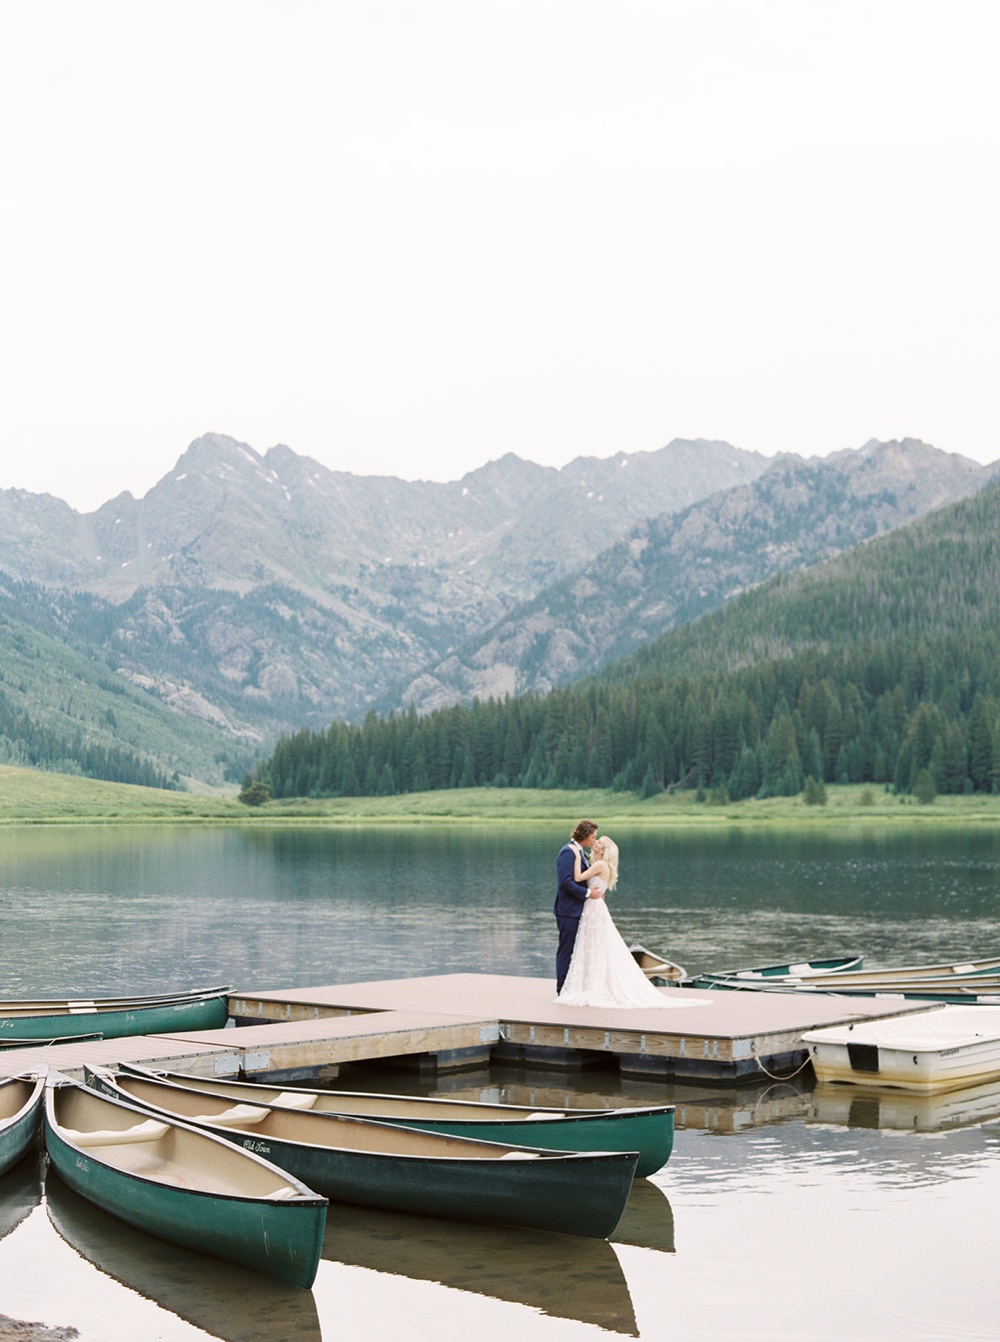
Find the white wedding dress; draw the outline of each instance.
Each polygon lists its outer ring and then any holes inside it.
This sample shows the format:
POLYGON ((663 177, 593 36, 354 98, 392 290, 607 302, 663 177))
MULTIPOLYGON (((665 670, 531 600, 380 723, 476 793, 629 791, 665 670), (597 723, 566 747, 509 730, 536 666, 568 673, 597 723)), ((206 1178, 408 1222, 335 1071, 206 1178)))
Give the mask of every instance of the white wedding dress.
MULTIPOLYGON (((646 978, 617 929, 604 899, 589 898, 585 901, 569 969, 561 991, 555 1001, 562 1005, 610 1008, 670 1008, 689 1004, 667 998, 646 978)), ((604 891, 605 883, 598 878, 591 878, 587 887, 604 891)))

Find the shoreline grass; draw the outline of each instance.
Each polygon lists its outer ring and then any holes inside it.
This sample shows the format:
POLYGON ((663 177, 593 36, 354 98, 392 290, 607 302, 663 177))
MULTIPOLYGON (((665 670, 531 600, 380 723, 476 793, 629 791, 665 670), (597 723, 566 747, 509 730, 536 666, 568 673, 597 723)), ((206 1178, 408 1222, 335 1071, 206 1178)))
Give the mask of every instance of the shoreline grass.
POLYGON ((710 799, 699 802, 693 792, 663 793, 649 799, 609 790, 462 789, 383 797, 287 800, 250 808, 223 792, 170 792, 0 764, 0 825, 119 824, 227 824, 258 825, 327 824, 376 825, 421 823, 464 824, 569 822, 588 814, 606 825, 625 822, 634 826, 776 826, 813 827, 852 825, 875 826, 962 826, 1000 823, 1000 796, 939 796, 931 804, 920 804, 914 797, 893 795, 874 785, 827 785, 827 804, 808 806, 802 796, 718 803, 710 799))

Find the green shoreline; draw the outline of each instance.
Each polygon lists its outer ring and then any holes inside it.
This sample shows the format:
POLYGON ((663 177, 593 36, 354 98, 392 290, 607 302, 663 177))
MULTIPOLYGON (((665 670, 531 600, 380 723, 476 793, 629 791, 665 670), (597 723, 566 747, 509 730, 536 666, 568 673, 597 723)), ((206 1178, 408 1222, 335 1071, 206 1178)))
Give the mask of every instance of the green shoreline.
POLYGON ((395 796, 271 802, 259 807, 244 806, 231 795, 203 792, 168 792, 0 764, 0 825, 211 824, 269 825, 300 824, 423 824, 562 823, 590 815, 604 826, 626 822, 631 826, 785 826, 804 827, 854 825, 879 827, 905 825, 963 826, 1000 823, 1000 796, 940 796, 926 805, 909 796, 897 797, 875 786, 827 786, 828 804, 807 806, 802 796, 726 803, 698 802, 693 792, 665 793, 643 800, 635 794, 595 790, 466 789, 395 796))

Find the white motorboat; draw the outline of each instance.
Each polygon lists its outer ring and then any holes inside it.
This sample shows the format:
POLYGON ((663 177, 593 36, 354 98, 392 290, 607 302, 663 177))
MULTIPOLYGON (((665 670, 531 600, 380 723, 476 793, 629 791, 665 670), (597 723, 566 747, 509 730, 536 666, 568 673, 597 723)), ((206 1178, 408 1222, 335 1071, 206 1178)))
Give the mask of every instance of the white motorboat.
POLYGON ((1000 1076, 1000 1006, 944 1005, 925 1011, 876 1020, 843 1024, 805 1032, 802 1037, 818 1080, 903 1088, 926 1093, 975 1085, 1000 1076))

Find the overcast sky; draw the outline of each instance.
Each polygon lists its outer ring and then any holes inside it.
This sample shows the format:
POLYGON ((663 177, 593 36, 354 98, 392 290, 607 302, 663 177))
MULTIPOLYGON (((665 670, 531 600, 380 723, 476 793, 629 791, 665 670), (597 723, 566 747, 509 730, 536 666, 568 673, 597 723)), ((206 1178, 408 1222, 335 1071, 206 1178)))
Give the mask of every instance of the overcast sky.
POLYGON ((334 469, 450 480, 509 450, 541 464, 659 448, 675 436, 721 438, 746 449, 822 454, 877 438, 913 436, 987 463, 1000 457, 996 390, 1000 365, 1000 83, 996 70, 1000 9, 993 1, 849 0, 827 5, 806 0, 230 0, 0 0, 0 236, 0 486, 50 492, 87 511, 126 488, 141 497, 203 431, 228 433, 262 452, 280 441, 334 469))

